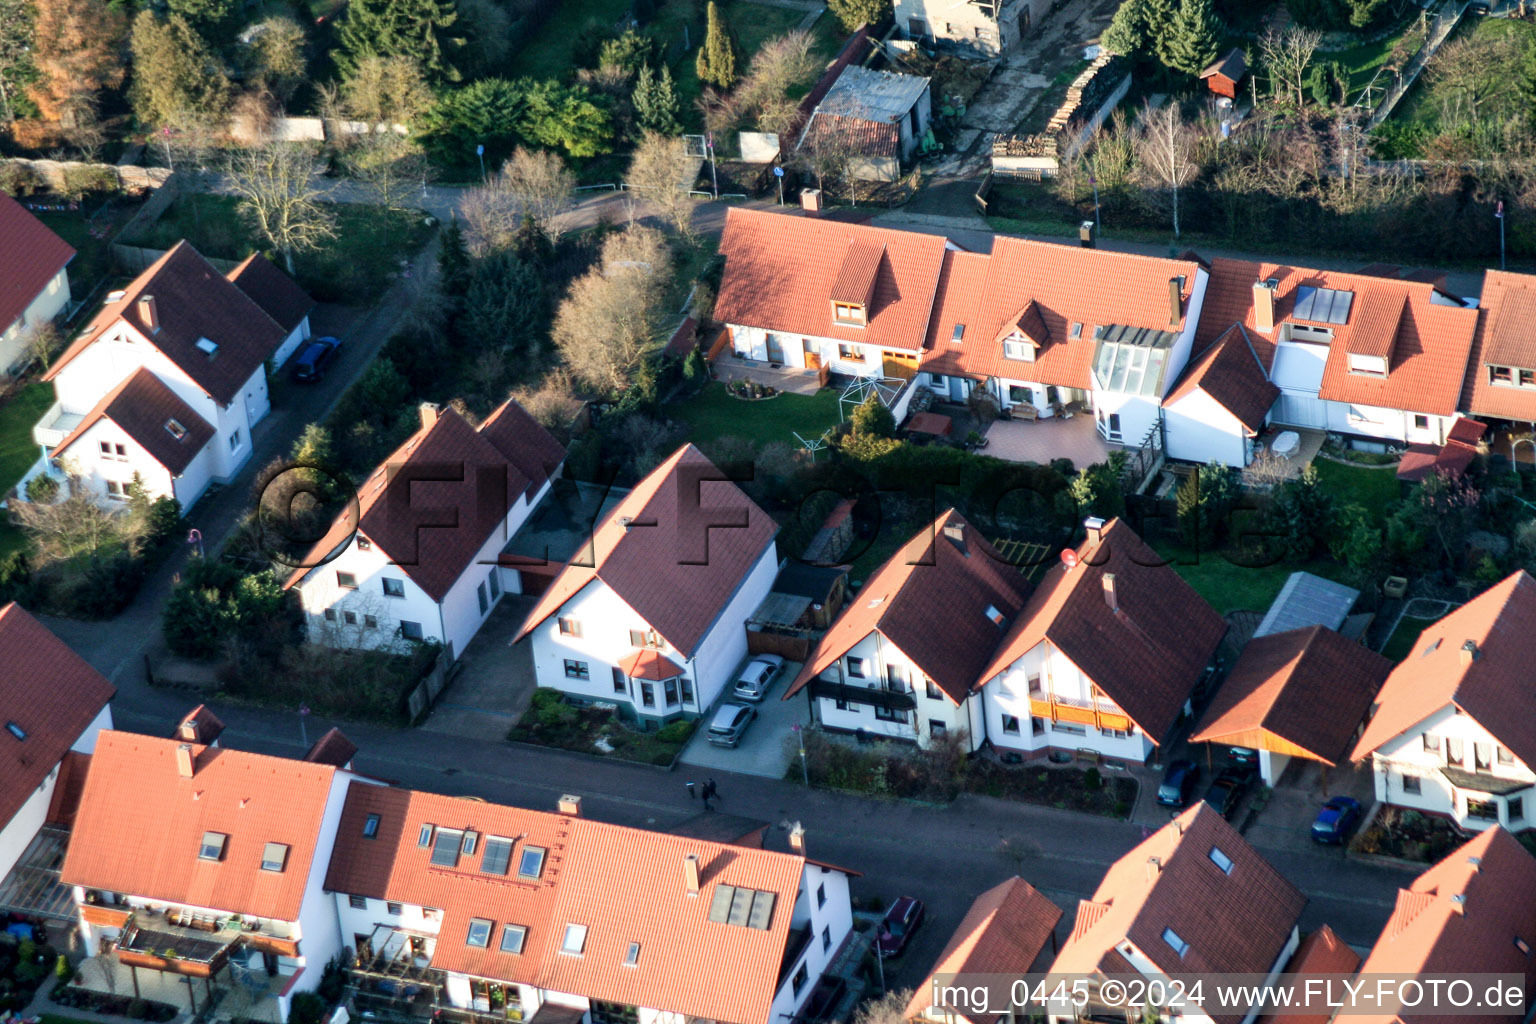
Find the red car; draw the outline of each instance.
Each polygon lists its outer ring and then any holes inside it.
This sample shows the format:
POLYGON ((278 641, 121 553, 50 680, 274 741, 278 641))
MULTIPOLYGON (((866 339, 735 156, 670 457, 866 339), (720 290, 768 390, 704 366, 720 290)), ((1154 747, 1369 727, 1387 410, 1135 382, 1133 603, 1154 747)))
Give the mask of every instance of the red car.
POLYGON ((922 922, 925 910, 924 902, 914 897, 904 896, 897 899, 888 910, 881 923, 877 941, 879 955, 886 958, 897 956, 904 950, 912 934, 922 922))

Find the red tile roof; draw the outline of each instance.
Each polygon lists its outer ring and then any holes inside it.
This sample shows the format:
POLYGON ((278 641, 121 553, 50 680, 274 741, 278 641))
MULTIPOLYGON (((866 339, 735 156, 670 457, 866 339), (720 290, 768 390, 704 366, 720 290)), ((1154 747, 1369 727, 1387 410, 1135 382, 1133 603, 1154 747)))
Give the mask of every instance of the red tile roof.
POLYGON ((1454 477, 1462 476, 1478 455, 1478 445, 1487 429, 1487 425, 1461 416, 1454 422, 1444 445, 1410 444, 1398 465, 1396 475, 1399 480, 1415 482, 1433 474, 1442 473, 1454 477))
POLYGON ((881 121, 818 110, 813 114, 796 149, 814 152, 822 145, 845 147, 850 153, 858 156, 892 158, 898 157, 900 149, 900 133, 898 125, 889 121, 881 121))
POLYGON ((1042 641, 1050 641, 1139 726, 1150 741, 1160 744, 1176 720, 1226 632, 1225 620, 1118 517, 1104 526, 1098 544, 1090 538, 1077 551, 1076 564, 1049 570, 979 679, 987 683, 1042 641), (1117 609, 1111 609, 1103 585, 1107 574, 1114 574, 1117 609))
MULTIPOLYGON (((1050 941, 1063 912, 1053 902, 1021 878, 1013 877, 979 895, 951 936, 925 980, 916 987, 904 1015, 909 1019, 923 1015, 934 1003, 934 977, 942 975, 1022 975, 1027 973, 1050 941)), ((977 1019, 955 1010, 956 1018, 976 1024, 997 1019, 997 1015, 977 1019)))
POLYGON ((315 851, 322 838, 323 820, 336 769, 330 766, 215 747, 190 745, 196 768, 191 779, 179 775, 177 740, 106 731, 99 736, 61 877, 65 883, 230 913, 296 921, 315 851), (265 846, 271 841, 289 846, 286 868, 279 873, 260 869, 265 846), (200 860, 199 847, 206 831, 227 835, 221 860, 200 860))
POLYGON ((348 797, 326 885, 327 890, 442 909, 443 920, 431 959, 434 968, 720 1021, 767 1021, 806 864, 799 856, 433 794, 353 784, 348 797), (430 849, 416 845, 422 825, 474 830, 482 836, 515 839, 509 874, 483 874, 480 852, 450 868, 430 865, 430 849), (709 921, 707 915, 720 884, 773 893, 774 905, 766 930, 709 921), (531 845, 547 851, 538 882, 517 878, 522 851, 531 845), (567 923, 586 926, 585 946, 580 957, 559 952, 567 923), (501 930, 507 923, 527 928, 522 954, 500 953, 501 930), (488 948, 476 948, 465 943, 471 918, 494 923, 488 948), (701 884, 697 895, 686 892, 684 862, 688 854, 698 856, 701 884), (376 840, 362 837, 363 825, 369 813, 381 816, 376 840), (621 966, 630 943, 640 944, 636 967, 621 966), (710 965, 730 965, 726 976, 710 965))
MULTIPOLYGON (((564 458, 559 443, 511 399, 476 429, 453 409, 425 413, 424 424, 360 486, 356 517, 350 508, 342 512, 304 561, 313 567, 359 532, 366 537, 438 602, 467 569, 489 536, 501 527, 509 510, 524 496, 532 496, 564 458)), ((284 588, 295 586, 315 569, 297 569, 289 576, 284 588)))
POLYGON ((1536 580, 1522 569, 1423 630, 1409 655, 1393 670, 1377 698, 1377 710, 1351 754, 1357 761, 1449 705, 1454 705, 1486 729, 1526 765, 1536 765, 1536 690, 1530 682, 1530 638, 1536 634, 1536 580), (1475 657, 1469 657, 1464 648, 1467 643, 1475 644, 1475 657))
POLYGON ((636 650, 618 661, 618 668, 627 676, 633 679, 644 679, 658 681, 675 678, 683 674, 684 669, 671 659, 655 650, 646 648, 636 650))
POLYGON ((692 444, 686 444, 637 484, 596 528, 589 543, 576 553, 540 597, 521 626, 514 642, 524 637, 595 579, 603 582, 686 659, 691 656, 754 565, 775 540, 777 524, 692 444))
POLYGON ((1463 378, 1478 319, 1478 311, 1435 299, 1436 287, 1427 282, 1219 258, 1210 260, 1211 270, 1196 337, 1197 350, 1217 338, 1236 322, 1244 326, 1266 368, 1271 366, 1280 326, 1292 315, 1298 287, 1305 286, 1353 292, 1355 296, 1347 323, 1336 325, 1319 392, 1322 399, 1440 415, 1453 415, 1459 403, 1463 378), (1256 329, 1252 292, 1254 282, 1271 278, 1279 280, 1275 295, 1275 330, 1265 333, 1256 329), (1384 377, 1348 372, 1348 353, 1390 351, 1389 373, 1384 377))
POLYGON ((333 727, 318 739, 305 754, 303 760, 314 763, 329 765, 339 768, 347 767, 360 749, 339 728, 333 727))
POLYGON ((317 304, 295 281, 259 253, 254 253, 228 273, 228 279, 265 311, 287 333, 291 333, 317 304))
POLYGON ((921 364, 923 370, 939 374, 1020 379, 1051 385, 1092 389, 1091 366, 1096 346, 1094 328, 1115 325, 1164 331, 1171 328, 1170 280, 1182 277, 1180 330, 1184 325, 1199 268, 1194 261, 1164 259, 997 235, 990 255, 947 251, 921 364), (1027 327, 1024 333, 1041 343, 1033 362, 1006 359, 1002 340, 1021 323, 1027 327), (966 325, 961 344, 952 343, 955 325, 966 325))
POLYGON ((51 380, 70 362, 116 323, 124 320, 208 394, 224 405, 234 401, 248 380, 278 348, 287 334, 260 306, 207 262, 188 242, 179 242, 131 283, 117 301, 108 303, 44 375, 51 380), (150 332, 136 303, 141 296, 154 296, 160 330, 150 332), (208 339, 219 346, 212 358, 197 346, 200 339, 208 339))
MULTIPOLYGON (((50 454, 58 459, 103 417, 114 422, 173 476, 180 476, 215 433, 215 429, 146 367, 140 367, 104 396, 50 454), (169 429, 172 420, 183 429, 179 438, 169 429)), ((87 452, 85 458, 94 459, 97 453, 87 452)))
MULTIPOLYGON (((1312 978, 1325 979, 1329 976, 1351 976, 1358 970, 1362 959, 1326 924, 1304 938, 1286 969, 1287 974, 1300 976, 1296 980, 1305 984, 1305 979, 1312 978)), ((1325 1011, 1314 1013, 1299 1011, 1269 1013, 1259 1019, 1265 1024, 1329 1024, 1333 1012, 1325 1011)))
MULTIPOLYGON (((1471 972, 1523 975, 1527 993, 1536 985, 1536 967, 1531 954, 1516 946, 1517 939, 1529 949, 1536 947, 1536 860, 1509 832, 1496 825, 1476 837, 1419 876, 1402 895, 1390 920, 1360 969, 1362 975, 1465 974, 1471 972)), ((1503 1015, 1464 1016, 1444 1013, 1434 1014, 1437 1024, 1469 1024, 1476 1021, 1513 1023, 1524 1019, 1522 1011, 1503 1015)), ((1394 1024, 1403 1018, 1389 1014, 1351 1016, 1346 1019, 1364 1024, 1394 1024)))
POLYGON ((0 335, 21 318, 27 309, 46 288, 48 284, 74 257, 76 251, 10 196, 0 193, 0 335))
POLYGON ((713 318, 723 323, 914 352, 922 347, 947 242, 941 236, 873 227, 765 211, 730 208, 718 250, 726 261, 713 318), (851 245, 856 238, 861 244, 884 246, 866 327, 839 326, 832 322, 831 292, 851 245))
POLYGON ((204 745, 213 744, 221 735, 225 728, 224 723, 209 709, 201 703, 181 719, 172 738, 204 745))
POLYGON ((0 609, 0 691, 0 727, 14 723, 26 736, 18 740, 10 731, 0 731, 0 829, 11 820, 115 694, 114 686, 22 607, 12 602, 0 609))
POLYGON ((1536 276, 1489 270, 1485 274, 1480 300, 1480 315, 1476 339, 1467 365, 1461 407, 1472 414, 1524 422, 1536 422, 1536 390, 1511 386, 1496 386, 1489 381, 1487 366, 1495 365, 1536 370, 1536 276))
POLYGON ((1018 568, 1007 564, 989 541, 953 508, 925 527, 882 564, 837 617, 783 696, 786 701, 870 634, 878 632, 958 704, 978 685, 980 674, 1010 624, 1019 617, 1032 588, 1018 568), (961 531, 960 544, 946 535, 947 530, 961 531), (1002 621, 989 619, 989 609, 995 609, 1002 621))
POLYGON ((60 772, 55 784, 46 817, 46 823, 67 829, 72 829, 90 767, 91 755, 71 750, 65 753, 59 764, 60 772))
POLYGON ((1229 412, 1255 435, 1262 427, 1269 411, 1280 391, 1270 379, 1243 327, 1234 323, 1231 328, 1192 359, 1163 404, 1168 407, 1197 390, 1204 392, 1229 412))
MULTIPOLYGON (((1275 965, 1307 900, 1211 807, 1202 801, 1147 838, 1109 868, 1091 899, 1079 908, 1079 922, 1050 969, 1063 974, 1123 973, 1129 966, 1115 947, 1127 940, 1163 974, 1266 973, 1275 965), (1181 957, 1164 937, 1165 928, 1189 945, 1181 957), (1230 871, 1224 871, 1210 855, 1215 848, 1231 861, 1230 871)), ((1215 1015, 1218 1024, 1240 1021, 1242 1014, 1215 1015)))
POLYGON ((1272 748, 1290 752, 1286 744, 1306 750, 1316 759, 1332 766, 1348 760, 1354 736, 1392 667, 1391 661, 1323 626, 1312 626, 1253 639, 1244 649, 1191 738, 1191 742, 1237 742, 1233 737, 1264 733, 1283 742, 1272 748))

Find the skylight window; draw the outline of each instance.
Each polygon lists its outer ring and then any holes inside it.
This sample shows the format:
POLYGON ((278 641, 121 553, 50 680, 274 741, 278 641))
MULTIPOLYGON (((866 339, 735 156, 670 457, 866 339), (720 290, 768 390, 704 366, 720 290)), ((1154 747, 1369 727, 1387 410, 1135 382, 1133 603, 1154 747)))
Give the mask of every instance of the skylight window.
POLYGON ((196 343, 196 347, 211 359, 217 354, 219 347, 217 343, 205 337, 200 337, 196 343))
POLYGON ((487 948, 493 926, 490 920, 476 918, 470 920, 466 941, 467 945, 480 948, 487 948))
POLYGON ((535 879, 539 878, 541 874, 546 852, 544 848, 525 846, 521 855, 518 873, 520 877, 535 879))
POLYGON ((479 836, 477 832, 468 829, 464 834, 461 846, 461 854, 466 857, 472 856, 475 852, 479 836))
POLYGON ((430 824, 423 824, 420 828, 417 844, 419 848, 424 848, 429 846, 432 841, 434 826, 430 824))
POLYGON ((205 832, 203 834, 198 856, 201 860, 218 861, 222 859, 228 835, 215 832, 205 832))
POLYGON ((377 837, 379 827, 381 819, 379 814, 369 814, 366 819, 363 828, 362 833, 364 837, 372 839, 377 837))
POLYGON ((526 938, 527 930, 525 926, 513 924, 504 924, 500 945, 500 952, 516 955, 521 954, 523 950, 526 938))
POLYGON ((565 929, 560 951, 565 954, 579 956, 583 954, 587 930, 587 926, 578 924, 568 923, 565 929))
POLYGON ((997 626, 1001 628, 1007 626, 1007 617, 994 605, 989 605, 986 610, 986 616, 990 620, 997 626))
POLYGON ((165 428, 170 435, 177 441, 183 440, 186 436, 188 432, 186 427, 174 418, 169 418, 165 424, 165 428))
POLYGON ((433 843, 430 863, 435 866, 448 867, 457 867, 459 855, 459 846, 462 835, 460 831, 439 828, 433 843))
POLYGON ((487 837, 484 846, 480 869, 482 873, 505 875, 508 871, 513 845, 513 840, 496 837, 487 837))
POLYGON ((1082 334, 1083 324, 1079 322, 1074 322, 1070 324, 1069 333, 1069 339, 1079 339, 1082 334))
POLYGON ((280 873, 284 871, 290 848, 287 844, 269 842, 265 844, 260 870, 280 873))
POLYGON ((1189 944, 1170 928, 1165 928, 1162 933, 1163 940, 1182 958, 1189 948, 1189 944))
POLYGON ((6 730, 15 738, 20 741, 27 739, 27 734, 23 728, 13 721, 6 722, 6 730))
POLYGON ((1233 867, 1233 860, 1218 847, 1213 846, 1210 850, 1208 856, 1211 861, 1226 874, 1230 875, 1233 867))
POLYGON ((953 328, 951 343, 956 344, 962 343, 965 330, 965 325, 962 323, 956 323, 953 328))
POLYGON ((1526 942, 1523 938, 1516 936, 1513 941, 1515 946, 1519 952, 1526 956, 1530 956, 1532 950, 1530 944, 1526 942))
POLYGON ((636 942, 629 942, 623 961, 623 966, 628 967, 637 967, 640 951, 640 943, 636 942))

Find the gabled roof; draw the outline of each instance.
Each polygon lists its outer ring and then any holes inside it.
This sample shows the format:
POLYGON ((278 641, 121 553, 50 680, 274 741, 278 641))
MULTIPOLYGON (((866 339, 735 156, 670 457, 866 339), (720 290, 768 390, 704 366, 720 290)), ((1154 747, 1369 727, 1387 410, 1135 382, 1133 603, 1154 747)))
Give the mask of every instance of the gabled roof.
POLYGON ((344 768, 348 766, 357 753, 359 749, 339 728, 332 727, 312 745, 302 759, 313 763, 330 765, 337 768, 344 768))
POLYGON ((1008 565, 987 539, 953 508, 925 527, 880 566, 838 616, 782 698, 787 700, 866 637, 875 632, 909 658, 958 705, 977 686, 979 675, 1010 625, 1020 614, 1032 588, 1018 567, 1008 565), (958 542, 947 534, 956 531, 961 535, 958 542), (988 616, 995 611, 1001 623, 988 616))
POLYGON ((1196 263, 1042 242, 998 235, 989 254, 947 251, 921 363, 923 371, 948 375, 1023 379, 1051 385, 1090 389, 1099 327, 1119 338, 1129 333, 1112 328, 1166 332, 1184 327, 1200 267, 1196 263), (1031 362, 1005 358, 1002 341, 1030 305, 1042 343, 1031 362), (1171 327, 1170 280, 1182 277, 1180 323, 1171 327), (966 325, 961 344, 951 342, 956 324, 966 325))
POLYGON ((287 333, 265 310, 213 267, 187 241, 181 241, 130 283, 118 300, 108 303, 44 375, 50 380, 119 321, 125 321, 219 403, 228 404, 238 397, 242 387, 283 342, 287 333), (153 296, 160 328, 151 332, 137 304, 140 296, 153 296), (217 345, 217 351, 211 356, 198 342, 205 339, 217 345))
MULTIPOLYGON (((941 952, 927 978, 917 986, 904 1014, 909 1019, 923 1015, 934 1003, 934 977, 944 975, 1026 975, 1049 942, 1063 913, 1052 901, 1016 875, 977 897, 941 952)), ((955 1009, 954 1017, 980 1024, 979 1020, 955 1009)), ((981 1020, 996 1020, 996 1014, 981 1020)))
POLYGON ((432 957, 433 968, 721 1021, 765 1021, 780 980, 780 971, 806 861, 800 856, 440 795, 355 784, 350 789, 326 883, 327 890, 442 909, 442 922, 432 957), (432 866, 430 848, 417 846, 424 825, 473 830, 481 837, 478 851, 452 868, 432 866), (764 893, 764 928, 709 920, 722 885, 764 893), (486 874, 482 857, 489 837, 514 840, 507 874, 486 874), (523 851, 530 846, 546 851, 537 882, 518 878, 523 851), (522 954, 500 952, 501 931, 507 923, 527 928, 522 954), (582 956, 559 953, 567 924, 586 926, 582 956), (465 943, 471 918, 492 921, 493 931, 486 949, 465 943), (684 861, 690 855, 697 856, 701 885, 697 896, 686 892, 684 861), (367 816, 378 815, 377 839, 363 838, 367 816), (640 944, 635 967, 622 966, 630 943, 640 944))
POLYGON ((1536 634, 1536 579, 1521 569, 1423 630, 1410 653, 1390 674, 1377 699, 1378 708, 1351 755, 1357 761, 1446 707, 1454 705, 1485 728, 1526 765, 1536 765, 1536 688, 1530 684, 1530 638, 1536 634), (1468 643, 1475 645, 1475 654, 1464 649, 1468 643))
POLYGON ((228 279, 267 313, 286 333, 294 330, 317 304, 294 280, 259 253, 254 253, 229 272, 228 279))
POLYGON ((49 283, 74 257, 76 251, 9 195, 0 193, 0 335, 21 318, 27 309, 45 289, 49 283))
POLYGON ((1243 327, 1234 323, 1228 330, 1192 359, 1163 403, 1166 408, 1197 390, 1204 392, 1229 412, 1254 435, 1261 429, 1269 410, 1279 395, 1279 389, 1269 380, 1268 375, 1243 327))
MULTIPOLYGON (((1362 975, 1402 975, 1498 973, 1523 975, 1527 992, 1536 980, 1531 950, 1536 943, 1536 860, 1506 829, 1494 825, 1418 876, 1408 889, 1401 891, 1393 914, 1360 969, 1362 975)), ((1461 1016, 1436 1013, 1435 1019, 1443 1024, 1520 1021, 1524 1015, 1518 1010, 1508 1015, 1461 1016)), ((1364 1024, 1385 1024, 1401 1019, 1391 1014, 1351 1016, 1364 1024)))
MULTIPOLYGON (((1286 969, 1286 973, 1298 976, 1297 981, 1304 985, 1309 978, 1325 979, 1329 976, 1352 976, 1359 968, 1362 959, 1326 924, 1304 937, 1286 969)), ((1267 1014, 1260 1018, 1263 1024, 1329 1024, 1333 1015, 1331 1010, 1316 1012, 1292 1010, 1267 1014)))
POLYGON ((1328 290, 1353 294, 1344 323, 1320 324, 1334 332, 1318 394, 1321 399, 1448 416, 1458 407, 1464 374, 1478 319, 1478 311, 1466 308, 1428 282, 1214 257, 1196 336, 1197 351, 1226 332, 1235 322, 1243 326, 1265 368, 1272 369, 1282 323, 1292 319, 1297 304, 1328 290), (1254 282, 1276 278, 1274 331, 1257 331, 1253 300, 1254 282), (1348 355, 1354 351, 1379 353, 1390 352, 1388 375, 1382 376, 1348 372, 1348 355))
POLYGON ((1314 626, 1253 639, 1244 649, 1190 741, 1222 743, 1235 736, 1262 733, 1307 752, 1312 758, 1333 766, 1348 759, 1355 732, 1370 710, 1372 701, 1392 669, 1391 661, 1325 627, 1314 626))
POLYGON ((1235 47, 1222 57, 1208 66, 1200 72, 1198 78, 1202 80, 1216 75, 1220 75, 1234 82, 1240 81, 1248 71, 1245 53, 1241 47, 1235 47))
POLYGON ((1399 480, 1415 482, 1434 474, 1444 474, 1454 478, 1462 476, 1477 456, 1479 444, 1487 429, 1487 425, 1465 417, 1458 417, 1448 432, 1444 445, 1417 443, 1409 445, 1398 465, 1396 475, 1399 480))
POLYGON ((726 261, 713 319, 728 324, 917 352, 922 346, 947 241, 938 235, 887 229, 773 212, 733 208, 727 211, 719 252, 726 261), (853 327, 833 324, 830 291, 855 238, 863 244, 884 246, 885 256, 876 279, 867 327, 853 327))
MULTIPOLYGON (((1275 965, 1307 900, 1213 809, 1202 801, 1148 837, 1110 867, 1091 899, 1080 906, 1078 923, 1051 967, 1051 974, 1120 973, 1128 966, 1116 947, 1127 940, 1163 974, 1265 974, 1275 965), (1163 936, 1167 928, 1188 945, 1181 957, 1163 936), (1211 855, 1217 849, 1231 865, 1225 871, 1211 855)), ((1216 1015, 1219 1024, 1241 1020, 1241 1014, 1216 1015)))
POLYGON ((99 673, 22 607, 12 602, 0 609, 0 730, 0 829, 15 815, 113 697, 116 689, 99 673), (8 727, 14 724, 26 737, 19 740, 8 727))
POLYGON ((1118 517, 1104 526, 1096 543, 1091 537, 1077 550, 1076 564, 1049 570, 978 680, 985 685, 1042 641, 1051 642, 1139 726, 1154 743, 1160 743, 1177 719, 1193 687, 1209 663, 1227 629, 1224 619, 1118 517), (1113 573, 1118 609, 1111 609, 1104 588, 1104 576, 1113 573))
POLYGON ((817 107, 819 111, 879 121, 900 120, 921 98, 928 89, 930 80, 926 77, 893 72, 873 70, 851 63, 844 68, 817 107))
POLYGON ((1485 273, 1479 304, 1480 313, 1476 339, 1466 369, 1461 408, 1473 414, 1525 422, 1536 422, 1536 389, 1493 385, 1489 380, 1487 366, 1492 365, 1536 369, 1536 275, 1490 270, 1485 273))
POLYGON ((297 920, 315 851, 322 837, 326 807, 336 769, 332 766, 189 743, 195 767, 191 778, 182 778, 178 766, 179 741, 105 730, 99 737, 61 876, 64 883, 215 910, 287 921, 297 920), (290 847, 283 872, 261 870, 264 849, 271 841, 290 847), (199 852, 205 833, 225 835, 221 859, 200 859, 199 852))
POLYGON ((619 660, 617 667, 627 676, 633 679, 643 679, 658 681, 675 678, 683 674, 684 669, 670 658, 656 650, 645 648, 639 648, 619 660))
POLYGON ((199 704, 179 721, 172 738, 204 745, 213 745, 223 733, 226 725, 205 705, 199 704))
POLYGON ((830 299, 835 302, 866 304, 871 300, 885 254, 885 246, 873 239, 854 237, 850 242, 830 292, 830 299))
MULTIPOLYGON (((471 427, 455 409, 424 409, 422 426, 360 486, 355 519, 351 507, 342 512, 304 560, 306 565, 318 567, 327 556, 361 532, 435 600, 440 601, 468 567, 493 531, 501 528, 510 509, 524 496, 531 498, 563 458, 562 446, 510 399, 477 428, 471 427)), ((316 569, 300 568, 291 573, 284 588, 295 586, 316 569)))
POLYGON ((577 552, 543 593, 522 624, 514 642, 523 638, 595 579, 605 584, 686 659, 690 657, 777 533, 777 524, 692 444, 685 444, 640 482, 595 529, 590 543, 577 552))
MULTIPOLYGON (((51 453, 53 458, 59 458, 103 417, 114 422, 173 476, 180 476, 214 434, 216 430, 147 368, 140 367, 101 399, 51 453)), ((87 453, 87 458, 95 458, 94 453, 87 453)))
POLYGON ((846 149, 849 154, 860 157, 897 158, 900 152, 900 136, 898 126, 889 122, 835 113, 819 109, 812 113, 796 149, 814 152, 824 146, 833 146, 846 149))

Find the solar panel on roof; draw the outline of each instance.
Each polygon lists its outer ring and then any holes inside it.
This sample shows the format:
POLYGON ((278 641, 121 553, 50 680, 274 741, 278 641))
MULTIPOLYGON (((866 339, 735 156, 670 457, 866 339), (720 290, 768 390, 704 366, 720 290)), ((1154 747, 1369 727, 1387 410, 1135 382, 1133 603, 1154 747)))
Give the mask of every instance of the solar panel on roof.
POLYGON ((754 890, 743 888, 737 888, 734 892, 727 921, 729 925, 746 926, 750 914, 753 898, 755 894, 754 890))
POLYGON ((715 888, 706 920, 717 923, 727 923, 731 906, 736 891, 735 886, 720 884, 715 888))
POLYGON ((1349 291, 1334 291, 1334 299, 1329 318, 1330 323, 1342 325, 1347 323, 1354 295, 1349 291))
POLYGON ((776 897, 774 892, 756 891, 754 897, 746 927, 762 930, 769 930, 776 897))
POLYGON ((1293 314, 1296 319, 1311 320, 1315 319, 1314 314, 1314 306, 1317 295, 1317 289, 1312 286, 1301 285, 1297 288, 1293 314))

